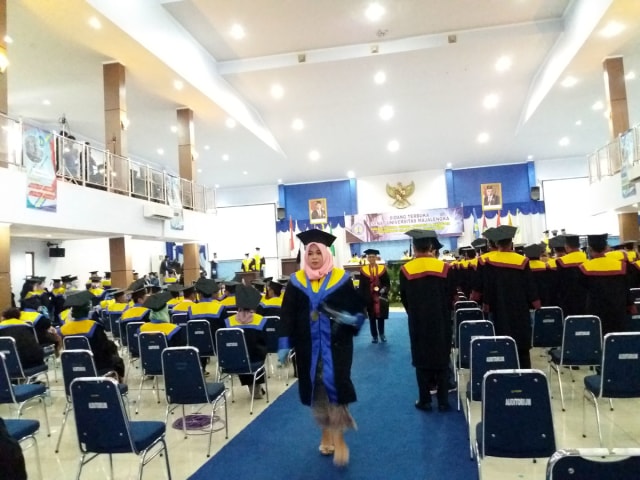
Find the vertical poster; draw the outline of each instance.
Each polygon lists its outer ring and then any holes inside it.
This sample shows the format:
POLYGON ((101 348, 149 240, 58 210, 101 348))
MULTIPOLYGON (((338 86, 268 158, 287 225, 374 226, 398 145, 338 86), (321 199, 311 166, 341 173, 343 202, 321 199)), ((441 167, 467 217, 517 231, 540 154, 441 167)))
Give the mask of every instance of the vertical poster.
POLYGON ((501 183, 490 183, 488 184, 481 184, 482 210, 502 210, 502 198, 501 183))
POLYGON ((167 194, 167 199, 169 206, 173 207, 174 213, 173 217, 170 221, 170 228, 174 230, 184 230, 184 223, 180 187, 180 178, 168 175, 165 175, 167 194))
POLYGON ((27 185, 27 208, 37 209, 56 213, 57 203, 57 182, 55 164, 54 138, 52 133, 35 127, 25 126, 23 133, 23 164, 26 169, 27 185))
POLYGON ((313 224, 322 224, 327 223, 328 219, 327 212, 327 205, 326 198, 318 198, 309 200, 308 206, 310 223, 313 224))
POLYGON ((628 173, 629 169, 633 167, 635 150, 634 137, 634 130, 632 129, 620 135, 621 174, 621 191, 623 199, 636 195, 636 188, 635 183, 630 181, 628 173))

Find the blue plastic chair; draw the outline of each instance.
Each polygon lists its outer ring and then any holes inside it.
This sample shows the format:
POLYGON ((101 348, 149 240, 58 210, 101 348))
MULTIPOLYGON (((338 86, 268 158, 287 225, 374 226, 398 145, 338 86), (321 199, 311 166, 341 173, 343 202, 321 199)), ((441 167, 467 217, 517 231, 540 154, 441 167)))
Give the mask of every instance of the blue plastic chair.
POLYGON ((139 348, 139 342, 138 337, 140 328, 145 322, 130 321, 125 323, 125 335, 122 340, 123 342, 123 346, 127 348, 128 356, 128 360, 125 375, 125 384, 128 380, 128 375, 134 363, 140 359, 139 348))
POLYGON ((459 340, 457 336, 460 324, 464 321, 480 320, 484 320, 484 316, 482 310, 479 308, 460 308, 455 310, 454 317, 454 347, 456 350, 459 346, 459 340))
POLYGON ((169 460, 165 439, 165 423, 158 421, 129 421, 121 397, 117 382, 111 379, 103 377, 93 378, 87 377, 74 379, 71 384, 71 395, 81 456, 77 479, 80 479, 83 466, 101 454, 108 454, 112 479, 114 479, 112 454, 133 453, 140 456, 138 479, 142 479, 143 467, 159 454, 164 453, 168 478, 171 479, 169 460), (150 453, 157 445, 159 448, 150 453))
POLYGON ((189 319, 189 312, 187 311, 181 311, 177 312, 173 311, 171 315, 171 323, 173 323, 179 325, 186 325, 189 319))
MULTIPOLYGON (((600 319, 596 316, 585 315, 583 316, 567 316, 564 321, 562 344, 561 349, 551 348, 548 374, 550 375, 552 370, 557 373, 561 399, 562 410, 566 412, 561 377, 561 371, 563 367, 582 366, 594 367, 600 365, 602 354, 602 339, 600 319)), ((568 369, 573 381, 572 370, 568 369)))
POLYGON ((65 336, 63 339, 63 345, 65 350, 87 350, 92 351, 91 346, 88 337, 79 335, 75 336, 65 336))
POLYGON ((224 378, 229 377, 231 382, 232 402, 233 400, 233 375, 245 374, 253 376, 253 380, 251 392, 250 414, 253 413, 254 394, 257 380, 263 376, 266 393, 266 402, 269 403, 269 394, 267 380, 265 361, 251 362, 243 331, 241 328, 222 328, 217 330, 216 335, 216 350, 218 354, 218 372, 217 381, 219 382, 224 378))
POLYGON ((482 392, 482 420, 476 427, 476 455, 479 479, 482 479, 481 461, 487 457, 494 457, 520 459, 526 458, 533 459, 549 457, 556 451, 556 444, 548 382, 544 372, 537 370, 494 370, 486 373, 483 379, 482 392))
POLYGON ((211 332, 210 323, 206 320, 189 320, 186 325, 187 335, 187 344, 197 349, 200 357, 212 357, 216 355, 215 346, 211 332))
POLYGON ((182 407, 184 437, 187 438, 186 424, 185 405, 212 404, 212 409, 210 418, 209 441, 207 457, 210 457, 213 428, 214 414, 219 405, 224 405, 225 413, 225 439, 228 439, 228 421, 226 399, 226 390, 223 383, 206 383, 199 362, 200 354, 196 348, 189 346, 166 348, 162 353, 162 357, 167 405, 165 423, 168 421, 169 414, 175 410, 178 406, 182 407))
POLYGON ((465 308, 465 309, 472 308, 478 308, 479 306, 477 302, 470 300, 461 300, 454 303, 454 311, 465 308))
POLYGON ((41 463, 38 445, 35 435, 40 427, 40 422, 36 420, 20 419, 3 419, 4 423, 10 436, 15 440, 22 444, 30 440, 32 441, 36 455, 36 464, 40 480, 42 477, 41 463))
POLYGON ((110 331, 113 339, 118 341, 118 343, 122 344, 120 325, 119 321, 123 312, 107 312, 106 317, 105 324, 109 324, 110 331))
MULTIPOLYGON (((455 365, 456 373, 456 385, 460 385, 460 380, 461 370, 470 368, 470 354, 471 340, 475 337, 493 337, 495 334, 493 323, 487 320, 462 321, 458 330, 459 346, 457 352, 455 365)), ((460 410, 461 404, 461 399, 458 393, 458 410, 460 410)))
POLYGON ((265 333, 267 352, 267 360, 271 373, 275 372, 272 360, 272 354, 277 354, 278 352, 279 341, 280 337, 278 324, 280 320, 279 316, 264 316, 265 324, 264 329, 265 333))
POLYGON ((140 381, 135 413, 138 415, 143 383, 146 377, 153 377, 152 389, 155 388, 157 403, 160 403, 158 378, 163 376, 162 357, 162 353, 167 347, 167 340, 165 335, 160 332, 141 332, 138 337, 140 357, 142 372, 140 381))
POLYGON ((532 347, 549 348, 559 347, 562 345, 563 323, 563 312, 561 308, 556 306, 542 307, 535 311, 533 320, 532 333, 532 347))
POLYGON ((584 378, 583 413, 583 437, 586 438, 585 425, 585 406, 586 400, 591 400, 594 404, 600 444, 602 446, 601 422, 598 403, 598 399, 608 398, 611 411, 613 411, 612 398, 640 398, 640 332, 629 332, 625 333, 608 333, 604 338, 601 373, 597 375, 589 375, 584 378))
POLYGON ((12 385, 7 366, 4 353, 0 353, 0 404, 14 404, 18 406, 17 418, 21 418, 22 410, 26 403, 35 399, 39 399, 43 407, 45 422, 47 429, 47 435, 50 436, 50 430, 45 399, 46 393, 46 389, 44 385, 38 384, 30 384, 12 385))
POLYGON ((607 449, 599 448, 583 448, 570 450, 559 450, 552 455, 547 465, 546 480, 637 480, 640 469, 640 448, 607 449))
MULTIPOLYGON (((63 419, 55 449, 55 453, 58 453, 62 435, 68 418, 68 415, 72 408, 70 389, 71 382, 76 378, 87 377, 96 377, 100 376, 97 371, 91 350, 79 349, 77 350, 64 350, 61 354, 60 358, 62 369, 63 379, 66 401, 65 408, 63 414, 63 419)), ((125 384, 118 384, 121 395, 127 395, 129 387, 125 384)), ((113 371, 106 374, 105 376, 110 376, 117 380, 117 373, 113 371)))
POLYGON ((9 376, 11 380, 15 380, 24 383, 33 383, 39 377, 44 377, 47 387, 49 388, 48 367, 45 363, 34 367, 23 369, 18 352, 16 343, 14 337, 0 337, 0 352, 5 355, 5 361, 9 376))

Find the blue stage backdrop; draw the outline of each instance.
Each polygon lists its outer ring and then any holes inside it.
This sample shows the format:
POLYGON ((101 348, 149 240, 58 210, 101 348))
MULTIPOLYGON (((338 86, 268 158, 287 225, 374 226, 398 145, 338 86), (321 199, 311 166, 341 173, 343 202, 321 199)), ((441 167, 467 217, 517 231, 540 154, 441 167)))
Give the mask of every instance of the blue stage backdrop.
POLYGON ((305 184, 283 185, 279 186, 279 206, 285 208, 287 225, 289 217, 298 220, 304 221, 309 219, 309 200, 326 198, 327 214, 329 218, 342 217, 346 214, 357 214, 357 203, 356 182, 354 179, 340 181, 322 182, 305 184))

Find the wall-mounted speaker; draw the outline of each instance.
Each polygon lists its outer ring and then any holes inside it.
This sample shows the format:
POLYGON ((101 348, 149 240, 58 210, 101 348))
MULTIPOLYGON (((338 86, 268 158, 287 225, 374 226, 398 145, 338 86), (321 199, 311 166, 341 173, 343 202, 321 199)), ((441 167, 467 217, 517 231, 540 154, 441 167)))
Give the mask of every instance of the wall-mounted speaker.
POLYGON ((277 210, 277 220, 284 220, 286 217, 286 212, 284 207, 278 207, 277 210))
POLYGON ((540 200, 540 187, 536 186, 532 186, 530 190, 530 196, 531 200, 537 201, 540 200))

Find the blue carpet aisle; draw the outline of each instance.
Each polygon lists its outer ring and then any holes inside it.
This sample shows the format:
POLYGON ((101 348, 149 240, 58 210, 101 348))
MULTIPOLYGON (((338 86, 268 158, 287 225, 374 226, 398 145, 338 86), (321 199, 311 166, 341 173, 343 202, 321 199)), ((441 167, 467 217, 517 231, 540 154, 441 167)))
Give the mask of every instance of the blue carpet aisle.
MULTIPOLYGON (((477 479, 475 464, 467 456, 467 435, 464 415, 458 411, 424 413, 413 408, 417 393, 414 370, 411 366, 405 313, 392 313, 387 325, 388 344, 371 344, 367 323, 356 340, 352 373, 359 401, 352 405, 351 411, 358 424, 358 430, 347 434, 346 438, 350 448, 350 465, 341 470, 332 465, 332 457, 322 457, 318 451, 320 432, 313 421, 310 410, 299 403, 297 388, 295 384, 192 476, 190 480, 204 480, 230 475, 239 480, 272 480, 276 479, 309 480, 343 479, 350 480, 401 479, 405 480, 454 479, 477 479)), ((455 406, 455 395, 450 394, 450 403, 455 406)))

